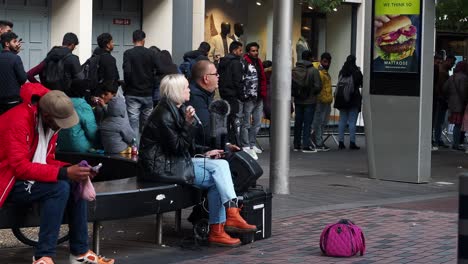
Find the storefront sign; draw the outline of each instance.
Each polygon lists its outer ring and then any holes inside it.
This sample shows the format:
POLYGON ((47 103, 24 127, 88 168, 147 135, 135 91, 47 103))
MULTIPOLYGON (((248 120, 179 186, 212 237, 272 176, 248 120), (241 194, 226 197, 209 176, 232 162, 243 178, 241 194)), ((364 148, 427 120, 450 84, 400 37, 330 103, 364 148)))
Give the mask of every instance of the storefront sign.
POLYGON ((374 21, 373 44, 373 72, 415 73, 419 72, 420 51, 421 23, 421 17, 420 0, 375 0, 374 5, 374 21))
POLYGON ((113 20, 113 24, 118 25, 130 25, 131 23, 131 19, 118 18, 114 18, 113 20))

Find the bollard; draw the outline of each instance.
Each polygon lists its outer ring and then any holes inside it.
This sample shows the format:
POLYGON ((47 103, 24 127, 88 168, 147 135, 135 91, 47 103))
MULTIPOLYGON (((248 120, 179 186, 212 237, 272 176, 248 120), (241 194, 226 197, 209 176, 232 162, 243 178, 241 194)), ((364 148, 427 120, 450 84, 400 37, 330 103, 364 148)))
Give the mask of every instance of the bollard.
POLYGON ((468 174, 466 173, 459 176, 459 213, 458 234, 458 264, 468 264, 468 174))

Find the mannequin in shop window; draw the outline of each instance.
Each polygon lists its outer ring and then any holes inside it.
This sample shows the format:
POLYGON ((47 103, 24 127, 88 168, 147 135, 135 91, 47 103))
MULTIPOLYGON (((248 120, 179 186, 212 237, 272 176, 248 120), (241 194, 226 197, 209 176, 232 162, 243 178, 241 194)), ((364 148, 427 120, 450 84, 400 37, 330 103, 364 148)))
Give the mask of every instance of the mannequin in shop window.
POLYGON ((242 23, 235 23, 234 26, 234 34, 233 34, 229 37, 233 40, 231 41, 236 41, 242 43, 243 45, 243 39, 242 41, 241 37, 244 33, 244 27, 242 23))
POLYGON ((309 46, 308 43, 307 39, 302 35, 299 38, 299 39, 296 44, 296 48, 297 60, 300 60, 301 57, 303 52, 306 51, 311 51, 309 46))
POLYGON ((213 36, 210 40, 210 44, 211 48, 208 55, 210 60, 216 63, 223 57, 229 53, 228 48, 229 50, 229 46, 232 42, 232 39, 227 35, 230 33, 231 27, 230 23, 226 22, 222 22, 221 25, 221 32, 219 35, 213 36))

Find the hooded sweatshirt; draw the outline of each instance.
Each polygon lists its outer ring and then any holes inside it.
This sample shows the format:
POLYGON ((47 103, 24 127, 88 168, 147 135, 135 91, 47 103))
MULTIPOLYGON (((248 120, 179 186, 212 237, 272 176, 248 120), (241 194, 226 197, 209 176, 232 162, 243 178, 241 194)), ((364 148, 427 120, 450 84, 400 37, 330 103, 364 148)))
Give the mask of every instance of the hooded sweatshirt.
POLYGON ((124 98, 115 96, 108 104, 107 114, 101 124, 100 131, 101 135, 101 139, 104 149, 106 153, 119 153, 123 151, 128 148, 134 138, 136 138, 136 135, 129 123, 128 116, 126 113, 126 107, 125 103, 124 98))

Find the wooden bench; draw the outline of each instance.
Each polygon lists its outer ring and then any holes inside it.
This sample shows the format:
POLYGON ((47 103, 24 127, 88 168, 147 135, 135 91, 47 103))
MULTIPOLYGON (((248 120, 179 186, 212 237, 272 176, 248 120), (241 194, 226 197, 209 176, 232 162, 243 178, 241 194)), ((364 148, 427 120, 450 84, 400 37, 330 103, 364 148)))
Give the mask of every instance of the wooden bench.
MULTIPOLYGON (((93 250, 99 255, 100 227, 102 221, 122 219, 151 215, 156 214, 156 241, 157 245, 162 245, 162 219, 163 213, 176 211, 175 221, 176 231, 180 231, 181 217, 181 210, 199 203, 201 198, 201 191, 194 187, 175 184, 140 182, 136 180, 136 161, 124 157, 93 154, 59 153, 57 159, 75 164, 84 159, 92 166, 102 162, 103 166, 94 183, 97 195, 96 201, 88 203, 88 221, 93 223, 93 250)), ((38 211, 31 208, 17 207, 7 205, 0 209, 0 229, 19 227, 34 227, 39 226, 39 216, 38 211)))

